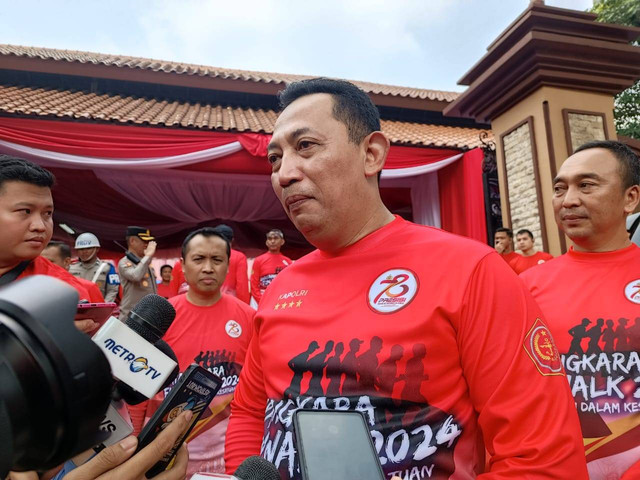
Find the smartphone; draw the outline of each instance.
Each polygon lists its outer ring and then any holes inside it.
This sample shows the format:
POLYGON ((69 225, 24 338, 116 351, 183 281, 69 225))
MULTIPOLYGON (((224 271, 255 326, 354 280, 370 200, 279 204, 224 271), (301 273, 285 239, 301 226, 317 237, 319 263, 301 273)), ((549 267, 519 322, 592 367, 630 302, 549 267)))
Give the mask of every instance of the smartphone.
POLYGON ((185 371, 152 417, 139 434, 137 451, 141 450, 154 440, 158 434, 185 410, 191 410, 193 414, 189 427, 179 438, 171 450, 145 474, 148 479, 167 469, 181 445, 211 402, 222 385, 221 379, 198 365, 192 364, 185 371))
POLYGON ((93 320, 102 326, 111 315, 117 306, 116 303, 110 302, 105 303, 79 303, 77 307, 77 312, 75 318, 75 320, 87 319, 88 318, 93 320))
POLYGON ((303 480, 325 480, 329 478, 340 478, 378 480, 386 480, 376 452, 365 415, 360 411, 297 410, 294 414, 294 430, 301 471, 303 480))

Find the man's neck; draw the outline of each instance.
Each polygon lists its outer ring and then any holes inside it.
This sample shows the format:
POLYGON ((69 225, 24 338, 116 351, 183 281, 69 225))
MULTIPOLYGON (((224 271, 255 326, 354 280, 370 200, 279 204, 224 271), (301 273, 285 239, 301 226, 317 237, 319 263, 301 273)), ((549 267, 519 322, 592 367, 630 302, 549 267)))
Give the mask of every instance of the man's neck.
POLYGON ((583 239, 571 239, 574 243, 574 250, 579 252, 592 253, 599 253, 610 252, 623 249, 630 246, 632 243, 625 231, 625 236, 620 235, 598 242, 583 241, 583 239))
POLYGON ((80 261, 85 265, 93 265, 96 261, 96 257, 95 257, 91 259, 86 261, 80 261))
POLYGON ((163 279, 162 284, 166 286, 170 285, 170 281, 164 281, 163 279))
POLYGON ((329 253, 336 252, 356 243, 365 237, 390 223, 394 221, 395 217, 380 201, 380 207, 374 210, 366 219, 355 232, 351 233, 341 241, 335 241, 328 245, 319 242, 313 245, 319 249, 329 253))
POLYGON ((503 255, 507 255, 513 253, 514 251, 512 247, 507 247, 509 248, 505 248, 502 253, 503 255))
POLYGON ((10 271, 14 268, 20 264, 20 260, 13 262, 1 262, 0 265, 0 276, 1 276, 10 271))
POLYGON ((209 306, 213 305, 219 301, 221 297, 220 289, 214 292, 207 292, 204 294, 197 291, 193 288, 189 288, 186 294, 188 301, 192 304, 198 306, 209 306))
POLYGON ((522 250, 522 255, 526 257, 532 256, 536 254, 538 252, 533 248, 526 250, 522 250))

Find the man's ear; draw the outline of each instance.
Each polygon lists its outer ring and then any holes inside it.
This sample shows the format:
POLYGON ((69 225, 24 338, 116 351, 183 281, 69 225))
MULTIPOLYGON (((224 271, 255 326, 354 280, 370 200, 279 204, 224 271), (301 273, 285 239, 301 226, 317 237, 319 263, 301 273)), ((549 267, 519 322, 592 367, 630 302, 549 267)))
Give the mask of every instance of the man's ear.
POLYGON ((637 184, 633 186, 628 188, 625 193, 625 208, 624 210, 626 214, 630 214, 634 212, 640 201, 640 188, 637 184))
POLYGON ((71 259, 72 258, 68 257, 63 260, 65 270, 69 270, 69 268, 71 263, 71 259))
POLYGON ((374 177, 383 169, 388 153, 390 147, 390 143, 387 137, 379 130, 368 135, 364 140, 365 158, 364 171, 366 177, 374 177))

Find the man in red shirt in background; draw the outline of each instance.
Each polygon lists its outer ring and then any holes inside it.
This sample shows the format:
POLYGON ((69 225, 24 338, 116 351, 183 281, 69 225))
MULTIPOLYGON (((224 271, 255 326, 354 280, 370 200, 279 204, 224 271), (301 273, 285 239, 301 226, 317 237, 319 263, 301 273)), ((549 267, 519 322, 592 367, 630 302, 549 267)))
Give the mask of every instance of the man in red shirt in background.
POLYGON ((494 234, 494 245, 495 249, 509 265, 516 272, 516 265, 520 260, 522 256, 514 251, 513 244, 513 233, 511 229, 504 227, 499 227, 494 234))
MULTIPOLYGON (((224 473, 224 441, 230 413, 230 405, 244 362, 245 355, 252 333, 252 321, 255 310, 237 298, 221 291, 229 265, 230 243, 218 228, 205 227, 190 233, 185 239, 182 248, 182 263, 189 288, 186 293, 173 297, 169 300, 176 310, 176 317, 163 338, 175 352, 182 372, 192 363, 196 363, 220 377, 223 383, 221 389, 188 438, 189 444, 189 461, 187 478, 196 472, 224 473)), ((158 403, 155 398, 153 407, 148 408, 146 414, 150 417, 158 403)))
POLYGON ((283 232, 278 229, 271 229, 266 236, 266 240, 267 252, 255 258, 252 266, 251 283, 251 294, 256 303, 259 304, 265 290, 277 275, 286 267, 292 263, 292 260, 282 254, 281 249, 285 242, 283 232))
POLYGON ((515 270, 518 274, 532 267, 553 259, 553 256, 545 252, 535 250, 534 245, 534 237, 531 231, 527 229, 522 229, 517 232, 516 237, 517 247, 522 252, 521 256, 515 264, 515 270))
POLYGON ((157 284, 157 294, 165 298, 169 298, 174 296, 171 286, 172 272, 173 268, 171 265, 165 264, 160 267, 160 272, 161 282, 157 284))
MULTIPOLYGON (((77 290, 80 299, 90 300, 90 296, 86 289, 68 272, 40 255, 52 237, 53 229, 53 203, 51 188, 55 181, 54 176, 44 168, 20 158, 2 155, 0 162, 0 286, 28 276, 40 274, 52 276, 64 281, 77 290)), ((79 329, 86 332, 93 330, 98 325, 89 319, 74 322, 79 329)))
MULTIPOLYGON (((47 259, 54 264, 60 266, 68 272, 71 264, 71 250, 70 246, 63 242, 59 241, 51 241, 43 251, 42 250, 41 256, 47 259)), ((92 303, 104 303, 105 300, 97 284, 81 277, 75 277, 78 282, 87 290, 90 296, 89 300, 92 303)))
POLYGON ((255 329, 232 406, 225 453, 228 473, 248 456, 260 453, 277 466, 284 480, 301 478, 290 415, 298 408, 357 410, 364 412, 386 477, 454 479, 585 479, 587 475, 577 416, 556 348, 531 295, 495 251, 478 242, 403 220, 389 212, 380 198, 378 179, 389 150, 389 140, 380 130, 379 113, 369 97, 352 83, 327 79, 314 79, 290 84, 280 95, 282 110, 276 122, 267 157, 272 166, 272 186, 294 226, 318 249, 284 269, 273 281, 262 298, 254 322, 255 329), (491 455, 485 469, 484 449, 491 455))
POLYGON ((590 478, 595 480, 640 479, 640 408, 640 338, 636 334, 640 324, 640 249, 630 241, 626 226, 626 217, 635 210, 640 198, 640 163, 637 156, 624 144, 611 141, 583 144, 562 165, 553 183, 553 206, 558 227, 575 243, 567 253, 522 274, 521 278, 531 291, 544 313, 562 356, 563 362, 579 414, 590 478))
MULTIPOLYGON (((245 303, 250 304, 247 260, 246 256, 241 252, 232 248, 229 264, 229 271, 222 287, 222 292, 235 296, 245 303)), ((174 265, 173 274, 170 287, 172 295, 176 295, 184 293, 189 289, 183 273, 181 260, 174 265)), ((233 230, 227 225, 221 224, 215 227, 228 240, 231 246, 233 243, 233 230)))

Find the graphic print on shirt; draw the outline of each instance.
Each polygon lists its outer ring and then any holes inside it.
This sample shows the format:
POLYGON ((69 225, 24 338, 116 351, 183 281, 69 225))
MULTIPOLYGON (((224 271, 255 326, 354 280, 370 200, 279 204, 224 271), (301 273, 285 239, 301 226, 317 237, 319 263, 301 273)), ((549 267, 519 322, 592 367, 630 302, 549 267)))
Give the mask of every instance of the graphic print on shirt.
POLYGON ((572 338, 568 351, 561 357, 576 405, 580 420, 588 461, 625 451, 636 446, 640 428, 636 422, 623 422, 623 418, 640 411, 640 320, 639 316, 633 323, 627 318, 611 319, 599 318, 595 319, 583 318, 567 331, 572 338), (612 436, 605 442, 599 437, 612 436), (588 443, 585 439, 594 439, 588 443))
POLYGON ((229 352, 225 349, 222 350, 208 351, 202 351, 195 357, 193 361, 217 376, 222 380, 222 385, 217 396, 233 393, 238 383, 240 373, 242 366, 235 361, 236 357, 236 352, 229 352))
POLYGON ((382 358, 383 340, 375 335, 367 341, 357 338, 340 341, 329 340, 323 344, 313 339, 306 348, 288 362, 292 380, 282 399, 269 399, 265 412, 265 430, 260 454, 276 465, 286 478, 301 479, 292 425, 293 414, 297 409, 356 410, 364 412, 368 420, 373 441, 385 474, 414 479, 447 479, 455 469, 453 456, 458 437, 462 434, 462 426, 453 415, 429 405, 421 390, 423 383, 429 378, 425 367, 428 361, 428 353, 424 344, 416 342, 408 352, 402 345, 393 345, 387 358, 382 358))
POLYGON ((260 289, 265 290, 276 277, 285 267, 284 266, 282 267, 276 267, 274 273, 267 274, 260 277, 259 280, 260 289))

